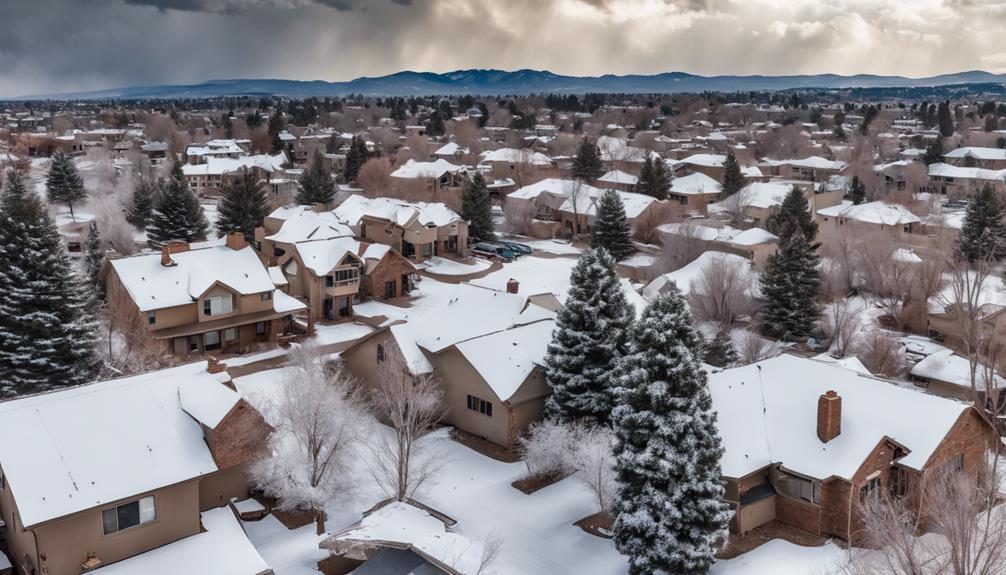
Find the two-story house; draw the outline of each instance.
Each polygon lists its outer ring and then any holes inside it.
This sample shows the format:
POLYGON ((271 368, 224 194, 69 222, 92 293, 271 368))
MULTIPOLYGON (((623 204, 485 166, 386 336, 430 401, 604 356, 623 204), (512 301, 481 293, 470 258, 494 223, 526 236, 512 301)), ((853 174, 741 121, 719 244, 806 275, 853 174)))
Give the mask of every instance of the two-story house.
POLYGON ((407 259, 418 262, 433 256, 446 255, 466 257, 468 250, 468 223, 443 203, 405 202, 389 198, 367 198, 360 195, 352 195, 334 210, 336 217, 353 228, 358 238, 363 241, 380 243, 392 247, 407 259))
POLYGON ((230 378, 218 363, 199 362, 136 376, 94 383, 0 403, 0 431, 11 440, 0 443, 0 515, 6 524, 5 543, 18 572, 27 575, 76 575, 102 567, 119 574, 119 565, 134 565, 121 573, 151 573, 141 565, 150 551, 150 559, 176 568, 179 573, 258 575, 271 572, 245 535, 227 503, 247 498, 247 466, 262 454, 272 429, 252 406, 226 385, 230 378), (198 547, 198 569, 185 569, 198 547))
POLYGON ((118 307, 118 313, 137 315, 153 339, 164 341, 169 352, 182 356, 207 351, 239 352, 258 342, 272 342, 279 335, 292 330, 292 315, 307 308, 304 304, 277 289, 268 271, 253 248, 248 246, 240 232, 227 235, 226 245, 191 250, 186 242, 165 245, 159 254, 146 254, 112 260, 102 269, 110 304, 118 307))

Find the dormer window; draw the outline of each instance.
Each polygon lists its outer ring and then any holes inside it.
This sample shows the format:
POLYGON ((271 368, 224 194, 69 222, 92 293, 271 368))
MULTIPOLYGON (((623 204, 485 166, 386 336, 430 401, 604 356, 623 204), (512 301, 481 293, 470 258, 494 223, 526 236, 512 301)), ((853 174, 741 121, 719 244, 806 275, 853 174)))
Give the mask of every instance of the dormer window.
POLYGON ((220 315, 232 312, 233 310, 233 296, 229 294, 222 296, 216 296, 204 299, 203 309, 204 315, 209 316, 220 315))

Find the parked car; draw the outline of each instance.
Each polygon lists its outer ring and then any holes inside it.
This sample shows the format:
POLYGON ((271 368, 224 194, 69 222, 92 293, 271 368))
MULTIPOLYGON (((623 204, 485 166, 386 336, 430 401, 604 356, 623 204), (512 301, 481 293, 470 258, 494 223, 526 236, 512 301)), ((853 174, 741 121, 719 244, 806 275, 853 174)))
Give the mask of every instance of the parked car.
POLYGON ((517 254, 512 250, 502 245, 488 242, 477 242, 470 247, 473 253, 491 257, 497 257, 506 261, 509 261, 515 258, 517 254))
POLYGON ((510 249, 516 253, 520 255, 525 255, 533 253, 533 248, 525 244, 515 242, 507 241, 497 241, 496 243, 510 249))

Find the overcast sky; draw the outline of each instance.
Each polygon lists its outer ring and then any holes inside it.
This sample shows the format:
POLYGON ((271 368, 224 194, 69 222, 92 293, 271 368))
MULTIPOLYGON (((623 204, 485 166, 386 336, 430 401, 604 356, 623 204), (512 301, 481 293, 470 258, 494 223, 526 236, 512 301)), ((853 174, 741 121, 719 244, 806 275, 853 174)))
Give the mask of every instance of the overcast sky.
POLYGON ((163 83, 192 83, 221 78, 274 78, 339 80, 382 75, 406 69, 440 72, 463 68, 546 69, 562 74, 589 75, 683 71, 701 74, 877 73, 919 76, 976 69, 1006 72, 1006 43, 1001 32, 1006 21, 1006 1, 994 0, 0 0, 0 97, 163 83))

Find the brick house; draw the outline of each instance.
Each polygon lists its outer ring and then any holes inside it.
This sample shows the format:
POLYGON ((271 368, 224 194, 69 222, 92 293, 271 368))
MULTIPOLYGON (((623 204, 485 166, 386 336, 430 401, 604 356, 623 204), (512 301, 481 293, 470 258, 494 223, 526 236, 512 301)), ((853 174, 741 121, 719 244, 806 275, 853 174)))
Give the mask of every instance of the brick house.
POLYGON ((918 508, 920 489, 928 474, 939 469, 952 469, 974 474, 985 464, 988 451, 999 439, 989 422, 973 406, 907 389, 839 365, 784 354, 763 362, 709 374, 709 387, 725 452, 721 461, 727 500, 735 511, 730 530, 741 534, 774 519, 814 533, 855 541, 862 526, 856 503, 875 490, 885 490, 894 497, 910 497, 918 508))
MULTIPOLYGON (((227 572, 256 575, 270 571, 248 540, 227 503, 247 498, 247 467, 262 453, 272 429, 259 413, 227 385, 230 379, 220 364, 199 362, 160 371, 20 398, 0 404, 0 427, 6 436, 19 438, 0 445, 0 515, 6 524, 6 544, 18 572, 26 574, 75 575, 102 567, 116 574, 120 560, 134 565, 149 551, 157 549, 157 559, 175 566, 192 543, 210 550, 199 556, 201 572, 227 572), (236 563, 234 553, 242 553, 243 559, 236 563), (232 570, 238 563, 247 567, 232 570)), ((123 572, 151 572, 138 567, 123 572)))
POLYGON ((760 171, 766 175, 789 179, 818 182, 824 182, 833 176, 842 174, 848 166, 846 162, 828 159, 818 156, 810 156, 806 158, 781 160, 763 159, 759 164, 760 171))
POLYGON ((110 307, 140 323, 152 338, 165 342, 167 351, 182 356, 208 351, 239 352, 258 342, 273 342, 277 336, 292 329, 292 315, 305 309, 305 305, 276 288, 265 266, 240 233, 227 235, 226 245, 194 249, 184 242, 165 245, 159 254, 144 254, 108 261, 103 268, 101 276, 105 283, 110 307))

